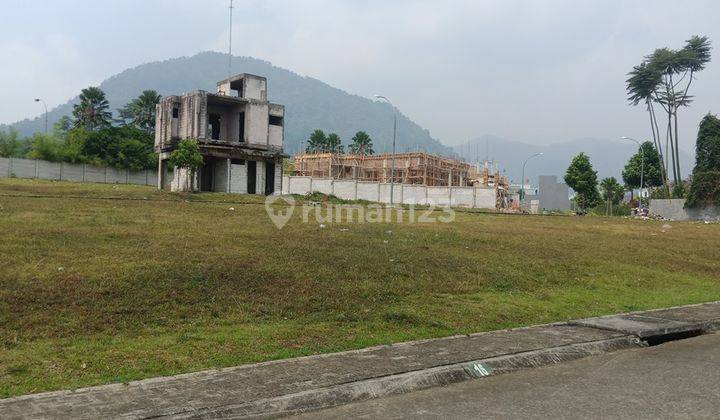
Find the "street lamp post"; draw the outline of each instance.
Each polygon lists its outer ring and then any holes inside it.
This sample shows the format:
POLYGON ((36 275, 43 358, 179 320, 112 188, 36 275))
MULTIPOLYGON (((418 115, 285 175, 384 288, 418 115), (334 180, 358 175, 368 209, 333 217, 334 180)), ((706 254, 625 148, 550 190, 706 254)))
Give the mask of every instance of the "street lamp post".
POLYGON ((43 104, 45 111, 44 115, 45 123, 45 134, 48 134, 48 115, 47 106, 45 102, 45 101, 40 98, 35 98, 34 101, 36 102, 40 102, 43 104))
POLYGON ((393 118, 394 116, 393 125, 393 137, 392 146, 391 169, 391 177, 390 184, 391 188, 390 195, 390 204, 393 205, 394 203, 394 183, 395 161, 396 135, 397 127, 397 113, 394 106, 387 97, 380 95, 374 95, 375 98, 382 100, 390 104, 393 109, 393 118))
POLYGON ((644 177, 644 150, 641 143, 637 140, 629 137, 623 136, 622 139, 629 140, 635 142, 639 147, 641 154, 641 166, 640 183, 640 187, 639 198, 640 208, 642 208, 642 196, 644 177))
POLYGON ((520 193, 520 198, 521 204, 524 197, 524 184, 525 180, 524 176, 525 172, 525 167, 528 161, 533 158, 539 156, 541 156, 545 153, 541 152, 530 156, 524 161, 522 168, 521 188, 520 193))

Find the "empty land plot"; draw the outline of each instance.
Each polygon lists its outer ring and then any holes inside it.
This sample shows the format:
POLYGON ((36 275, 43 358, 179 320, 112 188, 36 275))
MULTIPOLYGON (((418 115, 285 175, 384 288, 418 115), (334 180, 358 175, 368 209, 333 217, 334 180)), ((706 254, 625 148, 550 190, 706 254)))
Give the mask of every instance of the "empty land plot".
POLYGON ((718 224, 664 222, 594 217, 527 217, 458 212, 453 223, 415 224, 382 223, 334 224, 303 223, 299 210, 282 230, 277 230, 266 214, 263 197, 202 194, 186 197, 139 186, 78 184, 7 179, 0 181, 0 397, 159 376, 252 362, 365 347, 378 344, 499 329, 618 312, 718 300, 720 296, 720 229, 718 224))

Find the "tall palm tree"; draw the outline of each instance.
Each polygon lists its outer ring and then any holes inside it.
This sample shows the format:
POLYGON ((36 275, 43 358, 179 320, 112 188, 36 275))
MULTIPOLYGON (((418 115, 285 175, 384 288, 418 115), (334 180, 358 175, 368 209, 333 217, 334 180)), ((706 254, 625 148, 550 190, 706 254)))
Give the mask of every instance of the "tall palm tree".
POLYGON ((666 164, 660 137, 660 133, 653 104, 656 92, 662 81, 662 74, 650 65, 647 61, 643 61, 639 66, 634 66, 632 71, 628 75, 626 82, 629 102, 634 106, 644 103, 649 114, 653 143, 660 157, 662 169, 661 168, 663 182, 667 187, 667 175, 665 169, 666 164))
POLYGON ((82 90, 80 96, 80 103, 73 106, 74 127, 82 127, 91 131, 110 126, 112 113, 108 111, 109 105, 104 92, 100 89, 96 87, 89 87, 82 90))
POLYGON ((362 131, 358 131, 351 140, 351 144, 349 146, 350 152, 353 154, 366 155, 370 155, 374 154, 372 139, 370 137, 366 132, 362 131))
POLYGON ((119 110, 120 122, 132 124, 150 133, 154 132, 155 126, 156 105, 160 102, 161 96, 154 90, 144 90, 138 97, 134 99, 124 107, 119 110))

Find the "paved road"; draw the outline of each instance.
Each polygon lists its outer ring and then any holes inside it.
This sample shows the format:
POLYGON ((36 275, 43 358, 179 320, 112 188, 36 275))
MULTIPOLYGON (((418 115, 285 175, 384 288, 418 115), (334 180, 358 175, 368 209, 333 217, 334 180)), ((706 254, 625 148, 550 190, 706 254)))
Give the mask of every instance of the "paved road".
POLYGON ((621 351, 543 368, 534 369, 386 398, 361 402, 298 417, 303 419, 370 418, 398 419, 403 418, 514 418, 585 418, 720 418, 720 332, 684 340, 672 342, 649 348, 621 351))

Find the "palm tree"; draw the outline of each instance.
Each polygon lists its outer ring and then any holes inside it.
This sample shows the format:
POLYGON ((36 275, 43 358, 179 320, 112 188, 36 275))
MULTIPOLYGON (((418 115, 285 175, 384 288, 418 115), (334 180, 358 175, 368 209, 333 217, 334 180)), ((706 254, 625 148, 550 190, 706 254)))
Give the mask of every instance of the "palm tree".
POLYGON ((672 166, 673 181, 676 188, 680 188, 682 184, 682 175, 679 158, 678 108, 689 106, 693 99, 688 93, 696 72, 704 69, 711 58, 711 50, 710 43, 707 37, 694 36, 687 40, 684 47, 678 51, 667 48, 656 49, 651 55, 646 56, 642 64, 633 68, 627 81, 628 98, 632 105, 636 105, 642 102, 646 103, 650 116, 656 148, 663 161, 663 176, 667 188, 670 168, 672 166), (665 130, 665 143, 664 154, 661 142, 661 135, 657 123, 657 119, 654 113, 653 104, 657 104, 662 107, 667 116, 667 124, 665 130))
POLYGON ((134 99, 124 107, 119 110, 120 121, 125 124, 129 123, 150 133, 154 132, 155 126, 156 105, 160 102, 161 96, 154 90, 145 90, 138 97, 134 99))
POLYGON ((91 131, 110 126, 112 113, 108 111, 109 105, 104 92, 100 89, 96 87, 89 87, 82 90, 80 96, 80 103, 73 106, 74 127, 82 127, 91 131))
POLYGON ((662 75, 649 65, 646 60, 638 66, 633 67, 626 82, 628 94, 628 99, 633 106, 637 106, 641 102, 645 103, 650 119, 651 130, 653 138, 653 143, 663 163, 662 173, 663 183, 667 185, 667 178, 665 170, 665 164, 659 129, 653 103, 655 93, 662 81, 662 75))
POLYGON ((334 153, 343 153, 343 147, 341 143, 341 139, 337 133, 331 133, 327 135, 326 141, 327 147, 327 152, 334 153))
POLYGON ((327 139, 325 133, 320 129, 316 129, 310 136, 306 149, 306 153, 321 153, 326 151, 327 145, 327 139))
POLYGON ((362 131, 358 131, 352 139, 352 142, 349 146, 350 152, 353 154, 366 155, 370 155, 374 154, 372 139, 370 137, 366 132, 362 131))

